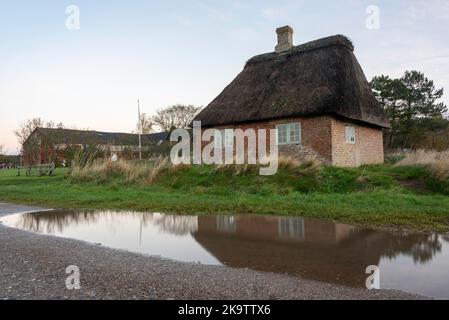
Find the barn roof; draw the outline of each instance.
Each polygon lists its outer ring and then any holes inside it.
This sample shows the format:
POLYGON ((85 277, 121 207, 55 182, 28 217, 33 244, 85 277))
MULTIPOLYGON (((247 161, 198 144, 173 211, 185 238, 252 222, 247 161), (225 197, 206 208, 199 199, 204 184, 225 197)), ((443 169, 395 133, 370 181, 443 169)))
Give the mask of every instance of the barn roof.
MULTIPOLYGON (((102 132, 96 131, 79 130, 55 128, 38 128, 33 132, 46 137, 50 137, 53 143, 79 144, 86 145, 110 145, 133 146, 138 146, 139 141, 138 138, 138 134, 102 132)), ((165 132, 160 132, 162 133, 145 134, 141 136, 142 145, 157 144, 168 139, 169 134, 165 132)))
POLYGON ((295 46, 286 52, 278 53, 274 52, 253 57, 246 64, 243 71, 228 85, 218 97, 214 100, 196 117, 194 121, 201 121, 202 125, 206 127, 301 116, 310 116, 331 114, 380 127, 389 127, 389 123, 381 106, 377 101, 365 76, 353 52, 354 48, 350 40, 343 35, 337 35, 295 46))

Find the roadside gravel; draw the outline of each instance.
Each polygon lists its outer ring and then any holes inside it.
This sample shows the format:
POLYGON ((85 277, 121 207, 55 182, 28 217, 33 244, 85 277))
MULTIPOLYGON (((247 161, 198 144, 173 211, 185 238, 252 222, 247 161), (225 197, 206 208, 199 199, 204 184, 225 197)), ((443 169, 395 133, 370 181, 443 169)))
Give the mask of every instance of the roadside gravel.
MULTIPOLYGON (((0 224, 0 299, 421 299, 422 297, 397 291, 371 291, 327 284, 306 280, 291 276, 217 266, 184 263, 102 247, 75 240, 39 235, 5 227, 0 224), (67 290, 65 284, 67 275, 65 271, 68 265, 75 265, 80 268, 81 278, 81 290, 67 290)), ((41 210, 38 208, 0 203, 0 222, 2 216, 27 211, 41 210)))

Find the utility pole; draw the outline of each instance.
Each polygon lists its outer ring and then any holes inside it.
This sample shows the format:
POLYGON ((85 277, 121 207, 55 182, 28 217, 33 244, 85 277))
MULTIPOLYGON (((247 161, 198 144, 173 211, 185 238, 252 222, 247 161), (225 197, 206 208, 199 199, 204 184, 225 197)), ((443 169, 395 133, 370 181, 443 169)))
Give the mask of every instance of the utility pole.
POLYGON ((142 147, 141 143, 142 125, 141 119, 140 106, 140 102, 141 101, 137 100, 138 110, 138 115, 139 131, 138 135, 139 139, 139 160, 142 160, 142 147))

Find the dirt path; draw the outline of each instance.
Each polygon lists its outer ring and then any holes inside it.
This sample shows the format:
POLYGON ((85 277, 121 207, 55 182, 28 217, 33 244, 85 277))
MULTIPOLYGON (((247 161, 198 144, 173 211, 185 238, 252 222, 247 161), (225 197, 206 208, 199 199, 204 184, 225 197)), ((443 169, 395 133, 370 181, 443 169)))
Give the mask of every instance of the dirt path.
MULTIPOLYGON (((79 241, 39 235, 0 226, 0 299, 417 299, 421 297, 396 291, 370 291, 326 284, 283 275, 223 267, 183 263, 106 248, 79 241), (64 270, 70 265, 77 265, 80 269, 81 290, 67 290, 65 284, 67 275, 64 270)), ((0 217, 10 214, 41 209, 0 203, 0 217)))

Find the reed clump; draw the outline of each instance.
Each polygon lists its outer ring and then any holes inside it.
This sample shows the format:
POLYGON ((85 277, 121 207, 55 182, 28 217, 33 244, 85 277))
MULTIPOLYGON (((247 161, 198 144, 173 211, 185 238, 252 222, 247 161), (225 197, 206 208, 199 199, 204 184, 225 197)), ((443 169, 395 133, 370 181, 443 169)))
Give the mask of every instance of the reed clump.
POLYGON ((68 180, 74 183, 89 182, 103 183, 118 180, 125 184, 153 184, 159 176, 165 172, 174 172, 184 166, 179 166, 173 165, 168 158, 163 157, 157 158, 151 161, 129 161, 120 159, 116 161, 108 159, 96 159, 91 155, 77 155, 67 176, 68 180))
POLYGON ((434 176, 440 180, 449 180, 449 150, 440 152, 436 151, 426 150, 417 150, 413 152, 406 153, 404 158, 395 165, 398 166, 426 165, 434 176))

